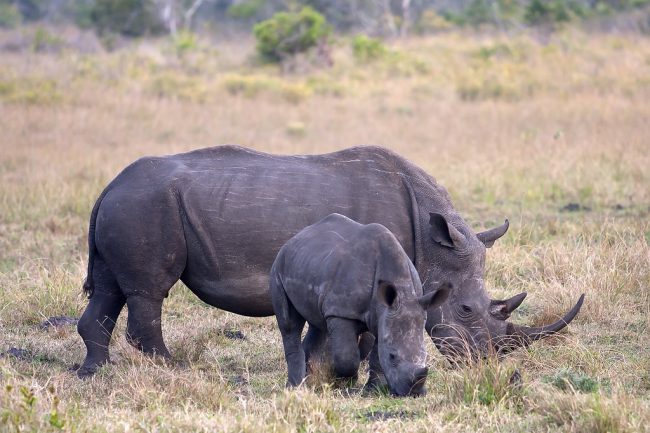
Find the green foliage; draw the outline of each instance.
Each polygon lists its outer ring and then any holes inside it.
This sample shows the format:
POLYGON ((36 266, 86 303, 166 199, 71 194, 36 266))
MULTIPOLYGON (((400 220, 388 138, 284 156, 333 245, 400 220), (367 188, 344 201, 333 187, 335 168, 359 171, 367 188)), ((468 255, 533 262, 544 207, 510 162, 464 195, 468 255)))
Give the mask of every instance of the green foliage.
POLYGON ((512 19, 517 13, 520 8, 520 3, 512 0, 474 0, 459 12, 455 13, 445 11, 441 14, 447 21, 460 26, 472 26, 476 27, 488 24, 494 24, 505 19, 512 19))
POLYGON ((562 369, 552 376, 544 376, 543 381, 551 384, 557 388, 563 390, 571 389, 586 393, 592 393, 598 391, 599 386, 598 382, 587 375, 583 373, 574 371, 570 369, 562 369))
POLYGON ((94 6, 94 0, 85 0, 83 1, 75 1, 70 8, 69 13, 72 19, 79 27, 84 29, 93 27, 93 23, 92 14, 94 6))
POLYGON ((473 0, 465 11, 465 19, 466 23, 473 26, 477 26, 494 22, 494 12, 492 8, 492 2, 488 0, 473 0))
POLYGON ((363 35, 358 35, 353 38, 352 43, 352 49, 355 60, 366 63, 383 57, 387 54, 388 50, 380 40, 363 35))
POLYGON ((557 24, 570 21, 572 17, 572 10, 568 2, 564 0, 553 0, 549 1, 545 0, 532 0, 526 8, 524 18, 526 22, 531 25, 552 24, 557 24))
POLYGON ((224 79, 223 85, 227 92, 232 95, 241 95, 248 98, 253 98, 263 93, 271 95, 276 95, 288 102, 293 104, 297 104, 305 100, 311 96, 313 92, 312 88, 306 84, 298 83, 292 83, 266 76, 251 76, 235 74, 231 74, 224 79))
POLYGON ((331 32, 331 28, 327 22, 325 17, 310 7, 305 7, 297 12, 279 12, 269 19, 261 22, 254 27, 254 34, 257 41, 257 51, 263 59, 270 62, 281 62, 287 58, 307 51, 316 45, 323 38, 327 38, 331 32))
POLYGON ((239 3, 235 3, 230 6, 227 11, 228 15, 234 18, 239 19, 249 19, 253 18, 258 15, 264 4, 263 0, 246 0, 239 3))
POLYGON ((181 57, 190 52, 197 50, 199 46, 198 39, 195 33, 185 30, 180 32, 173 38, 173 42, 174 50, 179 57, 181 57))
POLYGON ((418 34, 426 34, 435 33, 447 30, 452 27, 452 23, 448 19, 432 10, 426 10, 421 15, 416 22, 414 26, 414 31, 418 34))
POLYGON ((162 29, 162 25, 157 16, 155 6, 152 0, 96 0, 90 12, 90 18, 95 28, 100 34, 111 33, 116 33, 132 37, 141 36, 150 33, 159 33, 162 29))
POLYGON ((44 105, 54 103, 61 100, 62 96, 58 89, 55 81, 51 79, 46 79, 31 77, 4 78, 0 75, 0 101, 4 101, 10 103, 44 105))
POLYGON ((20 24, 21 20, 21 16, 17 9, 15 5, 11 3, 0 2, 0 27, 13 28, 20 24))
POLYGON ((35 52, 39 52, 56 51, 63 47, 64 43, 63 39, 57 35, 49 31, 43 27, 38 27, 35 32, 32 41, 31 45, 31 49, 35 52))

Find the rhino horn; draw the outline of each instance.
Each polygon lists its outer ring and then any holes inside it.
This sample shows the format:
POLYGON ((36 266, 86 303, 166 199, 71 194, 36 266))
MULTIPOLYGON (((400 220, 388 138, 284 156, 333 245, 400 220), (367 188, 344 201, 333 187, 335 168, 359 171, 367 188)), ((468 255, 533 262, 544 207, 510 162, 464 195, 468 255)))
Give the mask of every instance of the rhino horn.
POLYGON ((490 304, 490 313, 496 318, 500 320, 506 320, 515 309, 519 307, 526 297, 528 293, 523 292, 505 300, 492 300, 490 304))
POLYGON ((502 225, 483 232, 477 233, 478 239, 484 244, 486 248, 492 247, 495 241, 504 235, 507 231, 509 227, 509 221, 507 218, 502 225))
POLYGON ((583 293, 574 306, 564 317, 552 324, 539 327, 532 327, 520 326, 509 323, 508 330, 508 334, 501 343, 501 352, 506 352, 512 350, 518 346, 522 347, 526 346, 532 342, 552 335, 558 332, 567 326, 575 317, 581 309, 585 296, 583 293))

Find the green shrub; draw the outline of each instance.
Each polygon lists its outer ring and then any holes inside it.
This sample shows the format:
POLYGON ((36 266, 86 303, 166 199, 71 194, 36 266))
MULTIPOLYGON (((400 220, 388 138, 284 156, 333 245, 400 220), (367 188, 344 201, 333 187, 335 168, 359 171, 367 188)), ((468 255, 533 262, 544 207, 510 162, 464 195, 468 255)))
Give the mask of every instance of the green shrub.
POLYGON ((38 52, 57 51, 63 47, 64 43, 63 39, 57 35, 53 33, 42 27, 38 27, 35 32, 32 41, 31 47, 33 51, 38 52))
POLYGON ((574 371, 570 369, 562 369, 552 376, 544 376, 543 381, 551 384, 557 388, 562 390, 573 389, 585 393, 590 393, 598 391, 599 386, 598 382, 587 375, 583 373, 574 371))
POLYGON ((162 31, 162 24, 158 18, 155 3, 151 0, 96 0, 90 12, 90 19, 93 25, 99 34, 112 33, 116 33, 131 37, 135 37, 150 33, 157 33, 162 31))
POLYGON ((297 12, 283 12, 277 13, 272 17, 254 26, 254 34, 257 41, 257 51, 264 60, 272 62, 280 62, 299 53, 305 52, 318 44, 319 40, 327 37, 331 33, 331 29, 324 16, 310 7, 305 7, 297 12))
POLYGON ((436 33, 448 30, 452 27, 452 23, 448 19, 432 10, 425 10, 416 22, 414 26, 414 31, 418 34, 427 34, 436 33))
POLYGON ((185 30, 180 32, 173 38, 173 42, 174 50, 179 57, 181 57, 188 53, 197 49, 199 45, 197 37, 195 33, 185 30))
POLYGON ((229 16, 238 19, 249 19, 253 18, 258 15, 264 4, 263 0, 245 0, 245 1, 233 4, 229 7, 227 12, 229 16))
POLYGON ((0 75, 0 100, 9 103, 25 104, 44 105, 55 103, 61 101, 62 95, 59 90, 57 84, 54 80, 34 77, 10 77, 4 78, 0 75))
POLYGON ((352 43, 352 49, 355 60, 365 63, 382 58, 386 55, 388 51, 381 41, 364 35, 358 35, 353 38, 352 43))
POLYGON ((15 5, 10 3, 0 2, 0 27, 13 28, 20 24, 21 20, 21 16, 17 9, 15 5))
POLYGON ((572 11, 567 1, 563 0, 532 0, 526 8, 524 18, 527 23, 531 25, 554 25, 570 21, 572 16, 572 11))

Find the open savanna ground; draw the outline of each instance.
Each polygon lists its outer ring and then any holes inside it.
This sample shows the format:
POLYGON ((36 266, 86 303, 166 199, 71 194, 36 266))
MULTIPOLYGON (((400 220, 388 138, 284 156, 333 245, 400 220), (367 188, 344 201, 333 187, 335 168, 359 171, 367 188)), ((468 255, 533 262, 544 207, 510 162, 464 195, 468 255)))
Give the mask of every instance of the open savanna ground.
POLYGON ((332 69, 318 69, 302 58, 289 74, 251 62, 252 44, 192 44, 190 49, 164 41, 149 41, 111 53, 85 54, 65 50, 57 54, 0 54, 0 353, 0 431, 238 431, 313 432, 338 431, 507 431, 650 432, 650 40, 638 37, 589 35, 567 31, 542 42, 525 36, 512 37, 453 35, 404 41, 371 58, 354 57, 345 38, 334 45, 332 69), (486 283, 492 297, 503 298, 526 290, 530 295, 512 318, 517 324, 538 325, 559 317, 585 292, 585 305, 567 331, 514 353, 501 363, 487 361, 473 367, 451 368, 429 342, 429 395, 420 399, 365 396, 357 389, 335 389, 315 383, 290 392, 284 389, 286 366, 275 318, 246 318, 208 307, 179 283, 164 304, 163 333, 176 362, 162 366, 139 354, 124 339, 126 309, 120 317, 111 348, 113 364, 103 367, 95 377, 82 381, 68 370, 86 354, 73 325, 41 330, 39 324, 51 316, 79 317, 87 302, 81 291, 86 269, 88 221, 92 205, 104 186, 126 165, 141 156, 173 153, 220 144, 238 144, 273 153, 322 153, 365 143, 389 147, 424 168, 449 190, 457 210, 476 231, 511 220, 510 232, 488 252, 486 283), (517 369, 522 380, 510 380, 517 369))

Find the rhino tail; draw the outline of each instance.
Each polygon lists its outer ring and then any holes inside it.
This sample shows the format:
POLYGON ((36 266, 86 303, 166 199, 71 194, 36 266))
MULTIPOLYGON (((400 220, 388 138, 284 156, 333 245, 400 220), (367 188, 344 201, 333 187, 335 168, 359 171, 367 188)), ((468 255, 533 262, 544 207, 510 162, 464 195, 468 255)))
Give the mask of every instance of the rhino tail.
POLYGON ((101 203, 108 190, 107 187, 101 194, 95 203, 91 213, 89 225, 88 240, 88 251, 89 249, 87 276, 83 284, 83 291, 89 300, 93 295, 94 291, 93 268, 95 257, 98 251, 97 250, 95 240, 95 231, 97 214, 101 203))

